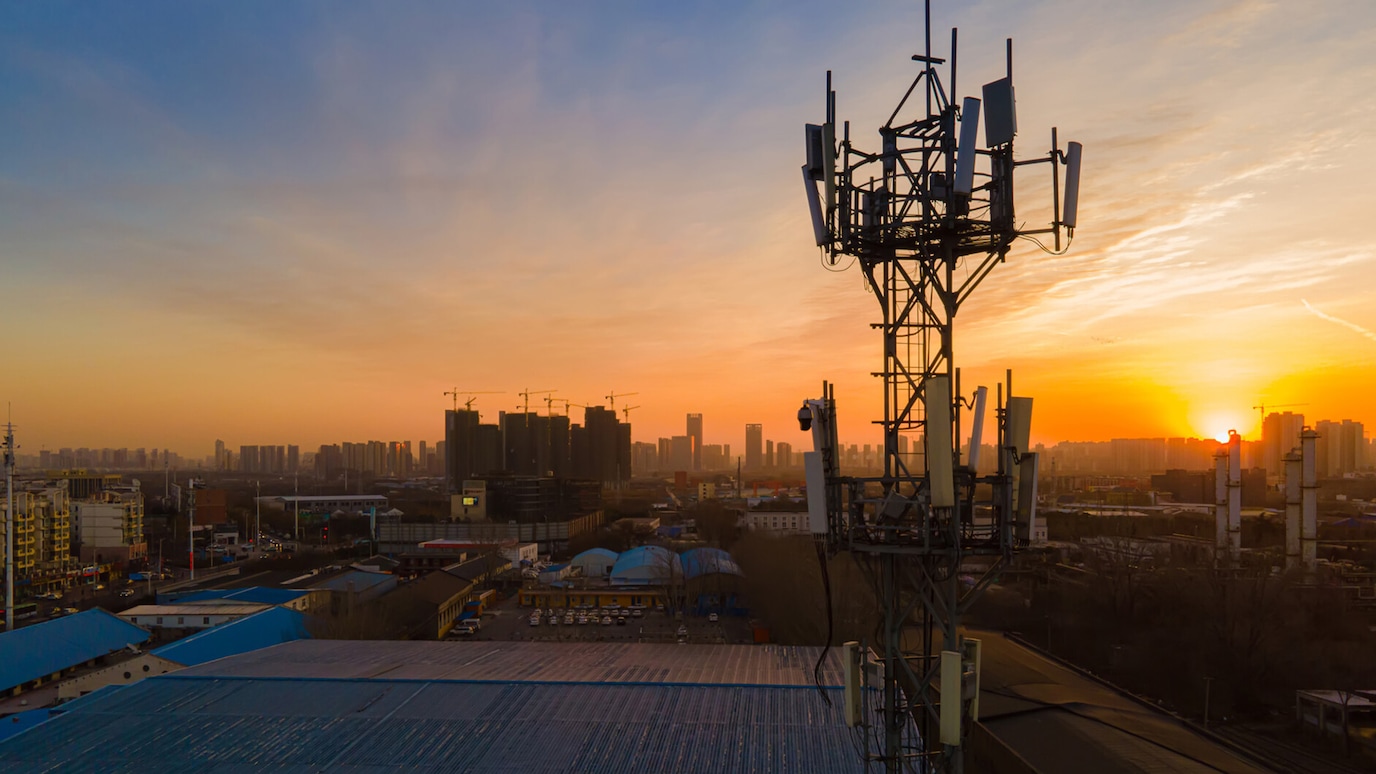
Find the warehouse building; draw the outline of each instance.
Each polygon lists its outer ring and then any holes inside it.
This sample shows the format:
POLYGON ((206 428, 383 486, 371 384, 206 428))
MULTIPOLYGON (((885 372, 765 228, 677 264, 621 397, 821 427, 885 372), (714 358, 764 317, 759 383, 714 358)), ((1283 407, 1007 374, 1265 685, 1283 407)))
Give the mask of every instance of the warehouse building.
POLYGON ((0 743, 0 765, 28 770, 238 770, 363 771, 769 771, 861 772, 865 766, 842 716, 842 676, 835 648, 821 666, 821 689, 812 683, 820 649, 746 646, 476 642, 380 642, 298 640, 93 694, 65 705, 64 712, 0 743))

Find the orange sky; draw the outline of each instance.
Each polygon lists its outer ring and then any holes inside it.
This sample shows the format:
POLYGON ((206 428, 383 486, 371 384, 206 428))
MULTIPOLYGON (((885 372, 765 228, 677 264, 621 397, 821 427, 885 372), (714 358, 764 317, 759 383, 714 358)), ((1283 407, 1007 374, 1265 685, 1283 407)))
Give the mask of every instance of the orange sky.
MULTIPOLYGON (((846 442, 876 442, 880 402, 875 304, 857 272, 827 273, 817 261, 797 180, 803 123, 820 120, 823 72, 835 69, 840 113, 868 138, 908 86, 921 6, 810 14, 789 9, 637 9, 613 19, 534 2, 451 19, 353 10, 321 17, 304 11, 206 26, 182 10, 166 23, 186 25, 183 45, 165 52, 83 13, 0 13, 0 87, 17 96, 0 109, 0 264, 5 270, 3 399, 11 402, 23 452, 79 446, 165 447, 204 456, 215 438, 238 444, 440 439, 446 389, 505 390, 476 402, 488 417, 519 404, 518 390, 555 388, 573 403, 599 402, 612 390, 631 392, 636 441, 682 433, 687 411, 705 413, 707 442, 742 445, 745 422, 763 422, 766 437, 805 445, 794 418, 799 401, 834 380, 846 442), (261 58, 242 36, 261 36, 278 44, 261 58)), ((1257 432, 1256 403, 1295 404, 1308 418, 1376 421, 1376 259, 1366 224, 1376 163, 1370 84, 1376 74, 1376 5, 1332 2, 1294 16, 1277 3, 1171 3, 1103 8, 1054 1, 1010 12, 1000 4, 936 4, 937 27, 961 26, 961 95, 1002 74, 1003 37, 1016 38, 1020 158, 1044 152, 1052 125, 1086 145, 1078 234, 1064 257, 1020 245, 961 312, 955 340, 966 387, 995 384, 1011 366, 1018 392, 1035 396, 1034 438, 1047 441, 1257 432)), ((1020 179, 1022 202, 1044 201, 1036 180, 1020 179)), ((1037 206, 1020 204, 1020 218, 1047 219, 1037 206)))

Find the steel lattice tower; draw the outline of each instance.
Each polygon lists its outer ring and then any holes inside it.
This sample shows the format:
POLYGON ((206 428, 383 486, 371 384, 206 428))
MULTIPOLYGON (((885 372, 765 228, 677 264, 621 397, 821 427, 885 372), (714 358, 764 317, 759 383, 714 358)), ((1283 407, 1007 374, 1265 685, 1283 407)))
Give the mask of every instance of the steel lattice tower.
MULTIPOLYGON (((882 670, 873 708, 863 712, 867 757, 889 770, 960 771, 964 724, 976 677, 962 678, 978 658, 959 633, 962 615, 1019 547, 1029 541, 1034 514, 1036 461, 1027 451, 1031 400, 1013 397, 1011 379, 999 388, 994 413, 998 470, 979 477, 972 459, 961 457, 961 409, 974 408, 976 429, 983 415, 985 392, 964 398, 954 352, 954 323, 961 305, 1007 256, 1016 238, 1047 234, 1059 253, 1063 235, 1073 235, 1078 194, 1079 144, 1059 150, 1054 129, 1049 154, 1015 162, 1011 39, 1007 48, 1008 76, 983 87, 983 100, 967 98, 957 107, 936 69, 947 61, 932 56, 929 6, 925 53, 911 57, 921 68, 880 133, 880 151, 862 151, 852 140, 848 121, 836 137, 835 93, 827 73, 826 123, 807 126, 808 162, 803 168, 816 240, 832 265, 852 257, 879 303, 883 353, 879 376, 884 384, 883 463, 880 476, 842 477, 836 462, 833 396, 805 403, 800 420, 809 412, 830 427, 817 435, 820 479, 809 477, 809 491, 826 490, 825 525, 812 527, 831 551, 849 551, 865 571, 881 609, 880 627, 871 647, 882 670), (1048 163, 1053 185, 1053 218, 1048 227, 1029 230, 1014 225, 1014 169, 1048 163), (962 565, 968 558, 981 558, 986 570, 972 583, 961 584, 962 565), (944 707, 935 686, 942 684, 962 698, 944 707), (985 148, 977 145, 980 108, 984 108, 985 148), (918 451, 904 452, 903 441, 921 437, 918 451), (1063 165, 1066 193, 1064 213, 1059 196, 1063 165)), ((957 36, 952 30, 949 76, 951 94, 955 94, 957 36)), ((978 428, 970 452, 978 454, 978 428)))

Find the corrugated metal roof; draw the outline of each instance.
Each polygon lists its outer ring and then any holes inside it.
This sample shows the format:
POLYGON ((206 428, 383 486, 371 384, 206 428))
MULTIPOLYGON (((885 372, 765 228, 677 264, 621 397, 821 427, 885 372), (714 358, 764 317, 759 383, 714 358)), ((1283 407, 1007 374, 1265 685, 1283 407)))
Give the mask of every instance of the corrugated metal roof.
POLYGON ((148 679, 92 701, 73 703, 69 712, 0 744, 0 767, 35 772, 82 770, 121 771, 345 771, 596 772, 715 771, 764 772, 859 772, 864 768, 849 729, 842 724, 840 690, 831 689, 831 707, 814 690, 788 687, 431 682, 384 680, 297 680, 193 678, 168 676, 148 679))
POLYGON ((0 690, 5 690, 77 665, 122 649, 131 644, 141 644, 149 639, 150 633, 97 607, 84 612, 0 633, 0 690))
MULTIPOLYGON (((351 678, 382 676, 401 679, 524 680, 555 682, 634 682, 788 686, 809 686, 822 648, 769 645, 727 645, 635 643, 562 643, 479 641, 438 642, 301 640, 182 671, 182 675, 351 678)), ((822 668, 822 684, 834 687, 844 685, 838 649, 832 648, 822 668)))
POLYGON ((202 631, 152 651, 154 655, 188 666, 201 664, 218 659, 309 637, 305 616, 297 611, 280 607, 273 607, 241 619, 202 631))
POLYGON ((209 589, 186 594, 177 598, 177 604, 184 604, 219 599, 234 601, 274 605, 283 604, 294 601, 309 593, 307 590, 252 586, 232 589, 209 589))
POLYGON ((224 615, 250 615, 272 606, 265 603, 252 603, 221 600, 206 600, 197 603, 158 605, 141 605, 119 612, 119 617, 126 620, 133 617, 154 616, 201 616, 224 615))
POLYGON ((312 585, 312 589, 327 589, 333 591, 352 591, 360 593, 378 586, 386 584, 397 585, 397 577, 391 574, 356 570, 349 570, 312 585))

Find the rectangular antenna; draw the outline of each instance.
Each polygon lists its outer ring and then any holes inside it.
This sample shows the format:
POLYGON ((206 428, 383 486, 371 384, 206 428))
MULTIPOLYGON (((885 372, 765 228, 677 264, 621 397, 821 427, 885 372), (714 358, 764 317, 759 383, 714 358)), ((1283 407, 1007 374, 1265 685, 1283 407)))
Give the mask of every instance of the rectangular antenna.
POLYGON ((811 180, 822 180, 825 173, 823 130, 821 125, 811 124, 805 124, 806 170, 811 180))
POLYGON ((1071 141, 1068 145, 1066 153, 1066 172, 1064 202, 1062 217, 1062 225, 1073 230, 1076 225, 1082 150, 1082 143, 1071 141))
POLYGON ((942 650, 940 661, 940 740, 943 745, 958 747, 961 743, 961 728, 962 680, 964 669, 962 655, 959 651, 942 650))
POLYGON ((956 193, 964 195, 972 193, 977 151, 978 127, 981 103, 979 99, 967 96, 963 101, 961 113, 961 121, 956 163, 954 188, 956 193))
POLYGON ((860 726, 863 721, 862 684, 861 669, 864 656, 858 641, 849 641, 843 644, 844 686, 844 701, 843 706, 846 725, 852 727, 860 726))
POLYGON ((980 454, 980 449, 982 442, 982 431, 988 392, 986 387, 980 386, 976 391, 974 400, 971 438, 969 444, 968 465, 973 470, 977 470, 980 454))
POLYGON ((1016 507, 1019 537, 1030 543, 1036 538, 1036 518, 1037 480, 1039 467, 1038 454, 1028 453, 1021 456, 1019 465, 1018 486, 1018 499, 1016 507))
POLYGON ((952 449, 951 396, 949 376, 942 375, 928 378, 924 384, 924 394, 926 457, 930 503, 931 507, 953 507, 955 503, 952 449))
POLYGON ((810 176, 808 166, 804 165, 802 170, 808 206, 813 226, 815 241, 818 246, 824 246, 830 243, 830 234, 827 228, 815 182, 810 176))
POLYGON ((983 95, 985 122, 985 142, 987 147, 992 148, 1004 145, 1012 141, 1017 131, 1014 91, 1011 78, 1003 78, 983 86, 983 95))
POLYGON ((819 451, 804 452, 805 483, 807 490, 807 500, 810 532, 815 535, 825 535, 829 533, 825 463, 823 452, 819 451))

